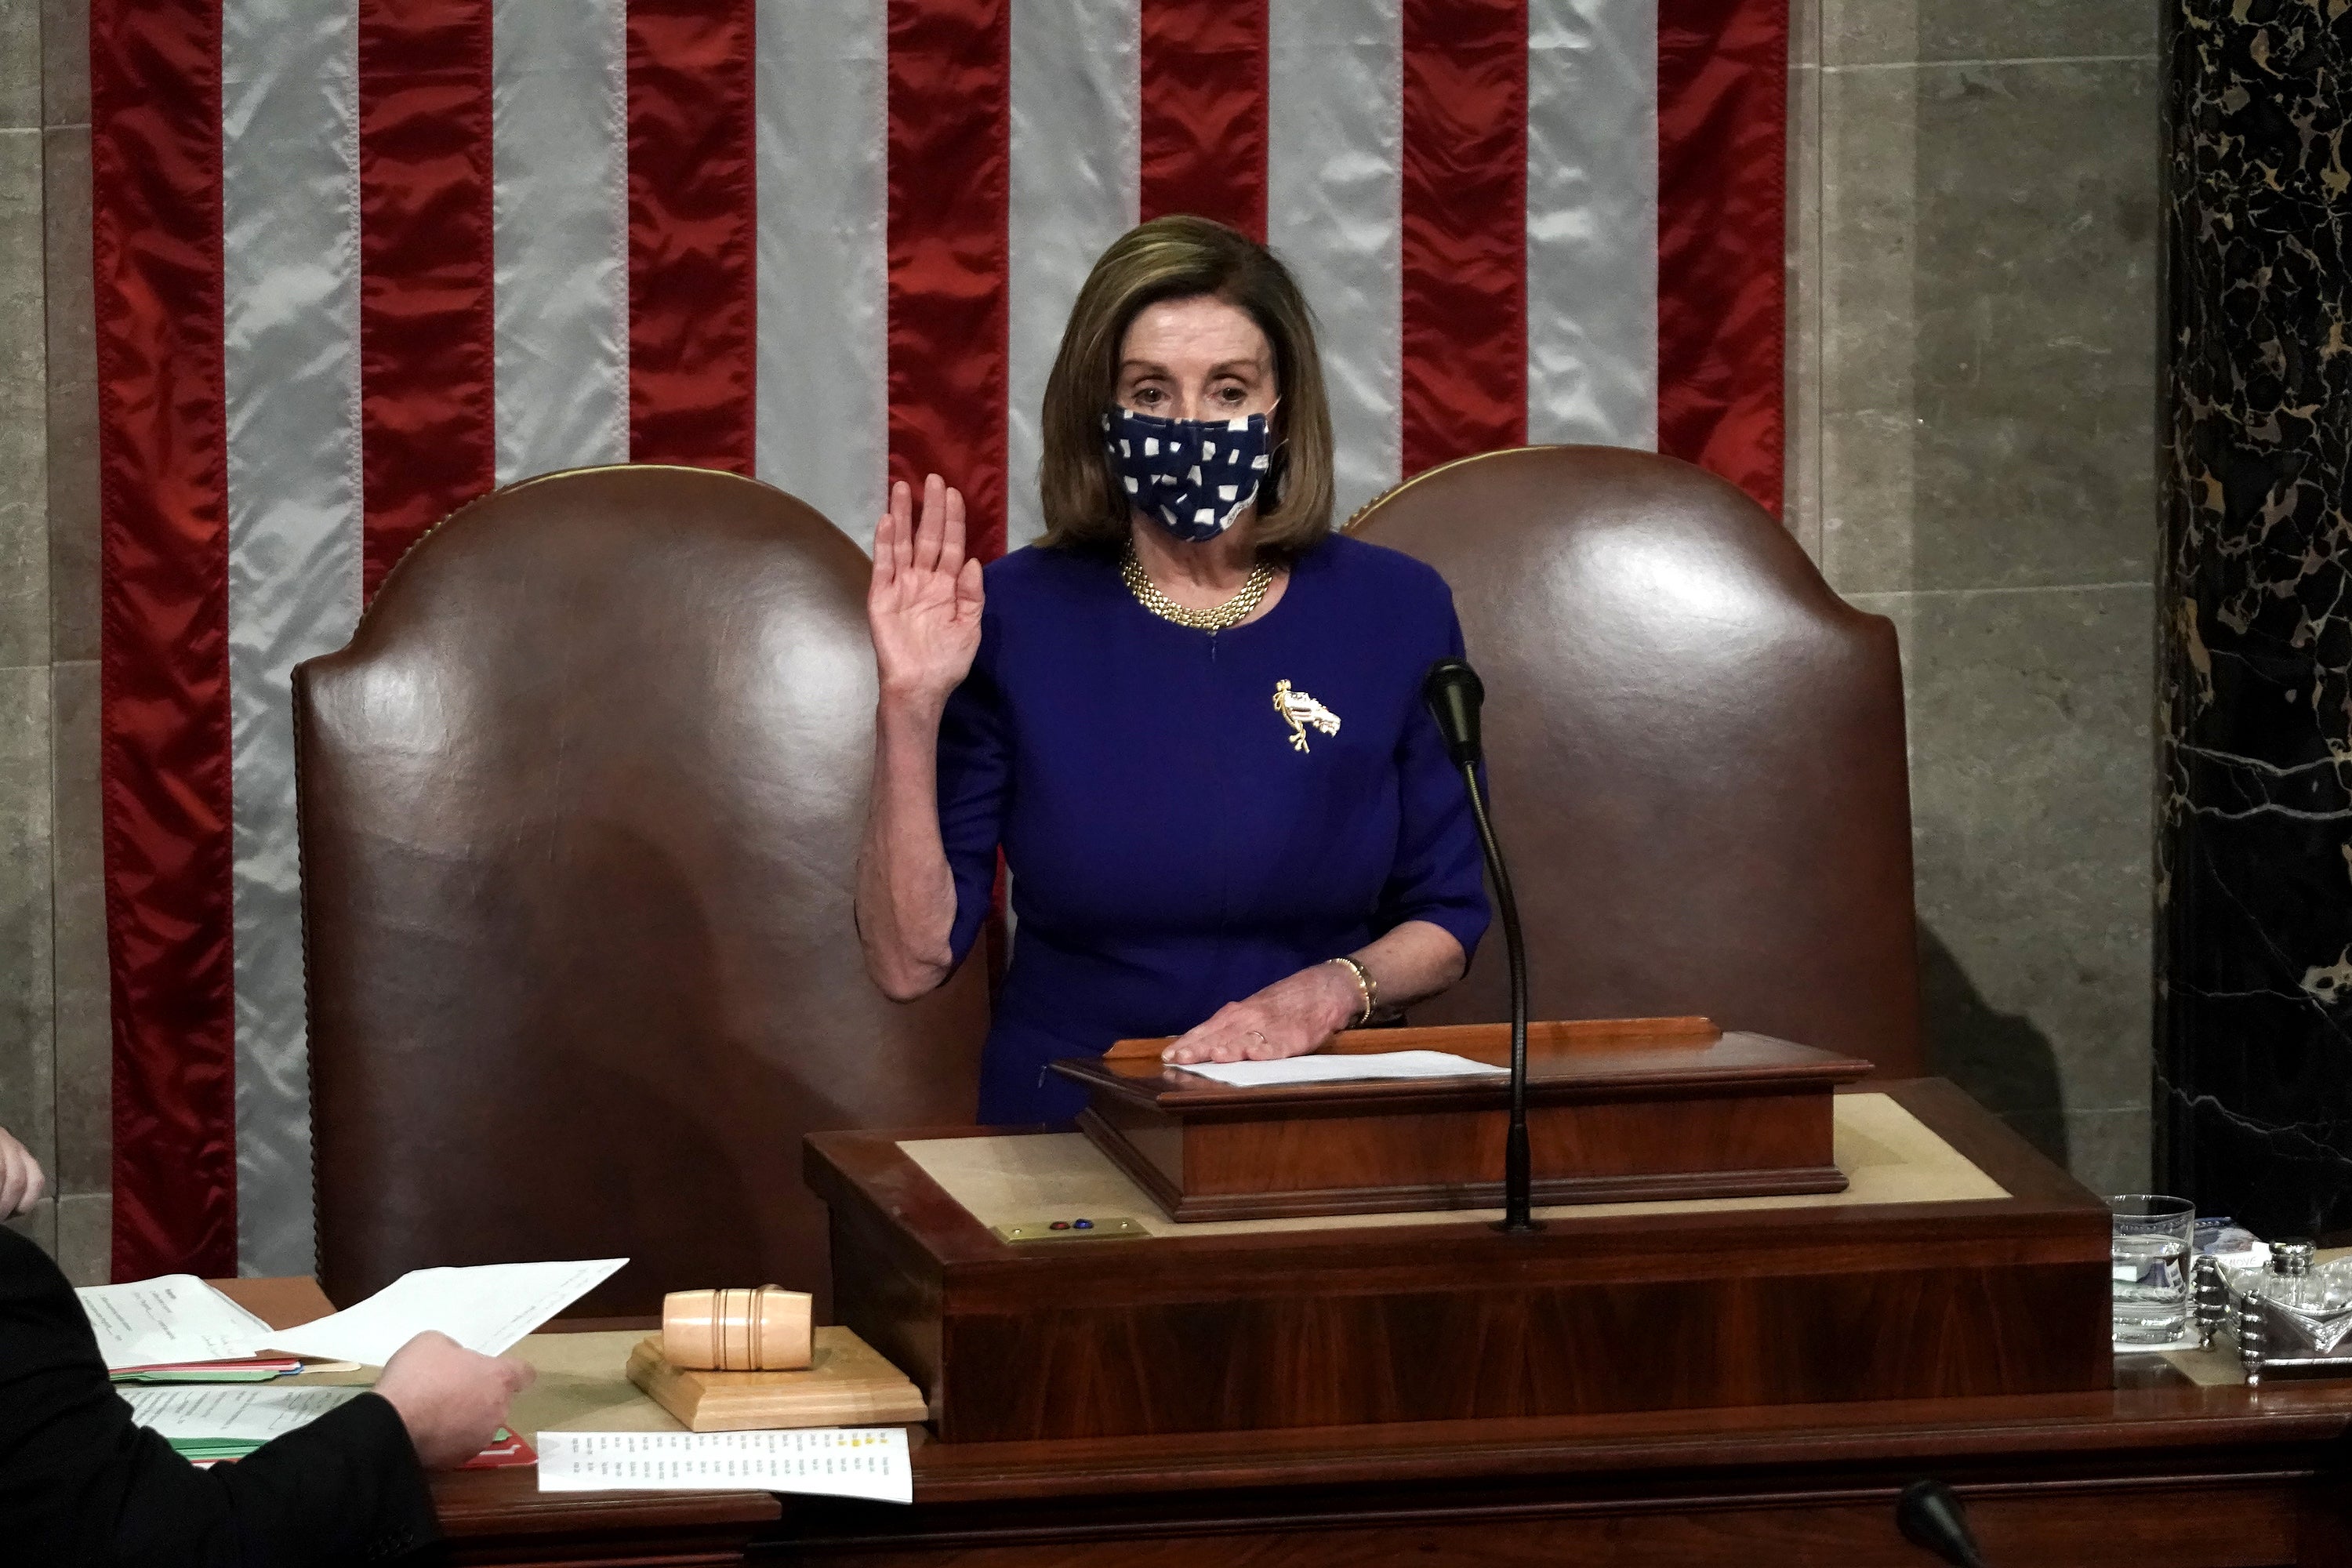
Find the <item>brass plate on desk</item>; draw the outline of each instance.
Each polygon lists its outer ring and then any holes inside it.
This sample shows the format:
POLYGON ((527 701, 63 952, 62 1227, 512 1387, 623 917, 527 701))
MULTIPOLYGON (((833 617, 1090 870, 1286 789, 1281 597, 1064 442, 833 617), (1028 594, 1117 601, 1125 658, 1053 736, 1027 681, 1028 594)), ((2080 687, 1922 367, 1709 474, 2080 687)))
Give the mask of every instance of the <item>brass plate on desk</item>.
POLYGON ((1043 1219, 996 1225, 991 1227, 998 1239, 1007 1244, 1145 1237, 1150 1234, 1137 1220, 1126 1215, 1114 1215, 1097 1218, 1068 1219, 1043 1219))

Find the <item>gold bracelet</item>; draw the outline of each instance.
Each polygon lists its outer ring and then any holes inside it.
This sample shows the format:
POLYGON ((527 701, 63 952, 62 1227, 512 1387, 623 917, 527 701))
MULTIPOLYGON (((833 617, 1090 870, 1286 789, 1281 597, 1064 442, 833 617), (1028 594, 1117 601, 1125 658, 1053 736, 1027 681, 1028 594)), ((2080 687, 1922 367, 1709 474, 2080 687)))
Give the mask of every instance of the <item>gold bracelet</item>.
POLYGON ((1348 1027, 1360 1027, 1371 1019, 1377 1005, 1377 985, 1367 967, 1354 957, 1342 955, 1328 961, 1346 967, 1351 973, 1362 994, 1363 1005, 1361 1013, 1348 1027))

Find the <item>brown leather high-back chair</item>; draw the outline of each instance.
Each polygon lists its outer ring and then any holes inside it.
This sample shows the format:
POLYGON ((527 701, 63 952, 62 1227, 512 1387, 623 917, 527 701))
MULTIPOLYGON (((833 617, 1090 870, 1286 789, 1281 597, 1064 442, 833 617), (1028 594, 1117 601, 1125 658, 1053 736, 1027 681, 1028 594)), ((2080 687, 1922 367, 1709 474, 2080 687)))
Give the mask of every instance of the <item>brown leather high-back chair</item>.
POLYGON ((852 882, 868 777, 875 674, 863 609, 866 558, 817 512, 777 489, 723 473, 671 468, 609 468, 536 479, 453 514, 399 563, 343 650, 300 665, 294 674, 321 1277, 331 1297, 346 1303, 417 1266, 627 1256, 635 1261, 574 1310, 584 1314, 652 1311, 668 1289, 772 1283, 823 1291, 827 1271, 824 1212, 802 1183, 802 1137, 812 1129, 966 1124, 973 1114, 987 978, 981 963, 913 1007, 889 1004, 866 979, 852 924, 852 882))
MULTIPOLYGON (((1564 1018, 1688 1014, 1869 1058, 1891 1077, 1920 1071, 1920 1022, 1902 682, 1893 625, 1843 603, 1786 531, 1738 489, 1688 463, 1610 447, 1556 447, 1487 453, 1420 475, 1374 502, 1350 525, 1357 535, 1426 561, 1449 581, 1486 698, 1484 730, 1494 806, 1528 939, 1532 1016, 1564 1018)), ((1503 940, 1490 930, 1464 984, 1412 1011, 1417 1024, 1498 1019, 1508 1016, 1503 940)))

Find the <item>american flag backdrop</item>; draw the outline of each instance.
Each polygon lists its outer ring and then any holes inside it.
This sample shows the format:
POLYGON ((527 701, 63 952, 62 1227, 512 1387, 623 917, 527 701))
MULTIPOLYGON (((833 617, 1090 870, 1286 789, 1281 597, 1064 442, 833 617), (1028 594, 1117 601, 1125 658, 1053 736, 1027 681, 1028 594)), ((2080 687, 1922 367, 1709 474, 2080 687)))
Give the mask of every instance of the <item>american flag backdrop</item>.
POLYGON ((1293 267, 1321 319, 1346 510, 1433 463, 1524 441, 1650 446, 1706 464, 1778 510, 1780 486, 1786 0, 92 0, 95 225, 105 561, 102 775, 114 1028, 115 1275, 309 1271, 313 1247, 289 669, 343 643, 382 575, 435 520, 490 487, 551 469, 637 459, 751 472, 806 499, 863 542, 891 477, 940 470, 966 489, 986 554, 1034 535, 1038 402, 1066 312, 1094 255, 1139 217, 1197 211, 1264 236, 1293 267))

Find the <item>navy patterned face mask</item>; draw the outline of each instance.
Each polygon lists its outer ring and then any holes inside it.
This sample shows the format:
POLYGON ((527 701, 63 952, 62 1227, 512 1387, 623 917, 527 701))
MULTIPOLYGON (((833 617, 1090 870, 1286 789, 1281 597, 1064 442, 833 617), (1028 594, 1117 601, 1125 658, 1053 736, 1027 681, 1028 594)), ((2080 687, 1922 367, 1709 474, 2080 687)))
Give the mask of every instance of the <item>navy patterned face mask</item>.
POLYGON ((1106 448, 1129 501, 1181 540, 1198 543, 1228 529, 1256 497, 1269 468, 1265 415, 1208 421, 1170 419, 1115 407, 1102 417, 1106 448))

